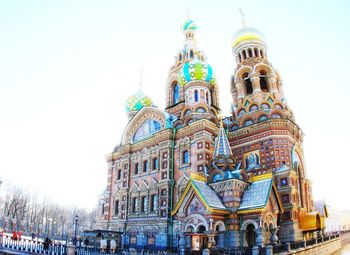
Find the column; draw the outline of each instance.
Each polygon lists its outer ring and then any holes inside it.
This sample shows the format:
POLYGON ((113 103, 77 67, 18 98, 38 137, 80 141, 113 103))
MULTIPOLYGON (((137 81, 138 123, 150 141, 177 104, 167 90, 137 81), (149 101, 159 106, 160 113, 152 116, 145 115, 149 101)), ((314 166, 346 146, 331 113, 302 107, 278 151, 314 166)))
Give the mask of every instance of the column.
POLYGON ((271 244, 275 246, 276 245, 277 245, 278 238, 277 235, 278 228, 273 228, 269 231, 271 231, 271 239, 270 237, 271 244))
POLYGON ((259 229, 255 229, 255 231, 257 235, 256 239, 256 243, 257 245, 262 247, 263 245, 264 247, 264 239, 263 235, 262 231, 263 232, 261 228, 257 228, 259 229))
POLYGON ((261 92, 260 82, 260 78, 258 73, 252 73, 250 76, 251 81, 253 86, 253 93, 257 93, 261 92))
POLYGON ((270 74, 268 75, 267 76, 267 80, 268 88, 271 93, 275 93, 278 92, 277 87, 277 83, 276 85, 277 80, 275 75, 274 74, 270 74))
POLYGON ((238 106, 241 106, 243 104, 243 100, 245 96, 245 92, 244 81, 242 80, 235 82, 236 86, 237 93, 238 95, 237 100, 238 102, 238 106))

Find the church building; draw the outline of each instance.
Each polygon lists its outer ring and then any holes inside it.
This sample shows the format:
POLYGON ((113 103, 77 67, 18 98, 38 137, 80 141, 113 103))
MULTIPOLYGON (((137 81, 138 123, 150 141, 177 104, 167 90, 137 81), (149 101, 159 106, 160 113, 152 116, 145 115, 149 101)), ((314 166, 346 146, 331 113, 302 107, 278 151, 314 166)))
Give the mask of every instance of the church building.
MULTIPOLYGON (((128 121, 119 143, 107 156, 107 183, 105 192, 100 197, 98 228, 122 232, 121 246, 127 248, 162 250, 176 250, 183 248, 200 251, 206 248, 220 248, 224 249, 291 242, 311 238, 324 228, 324 217, 314 209, 312 196, 311 181, 307 179, 303 148, 303 135, 285 98, 281 76, 269 61, 264 36, 254 28, 244 27, 235 33, 232 45, 233 60, 236 64, 230 87, 232 102, 231 116, 222 117, 218 89, 213 67, 208 63, 205 54, 198 48, 196 38, 197 26, 191 19, 183 24, 184 44, 176 55, 174 64, 170 68, 165 86, 166 94, 166 109, 158 109, 151 99, 140 90, 127 99, 126 106, 128 121)), ((229 85, 222 89, 229 91, 229 85)))

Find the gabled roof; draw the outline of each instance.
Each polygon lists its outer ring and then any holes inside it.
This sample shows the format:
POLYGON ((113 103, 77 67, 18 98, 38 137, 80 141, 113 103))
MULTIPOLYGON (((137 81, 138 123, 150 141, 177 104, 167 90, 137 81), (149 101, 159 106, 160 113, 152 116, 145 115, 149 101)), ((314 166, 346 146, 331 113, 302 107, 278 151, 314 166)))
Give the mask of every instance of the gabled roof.
POLYGON ((175 215, 184 201, 187 195, 191 193, 188 192, 192 189, 200 200, 205 206, 208 211, 218 213, 224 214, 228 214, 230 212, 229 211, 224 205, 216 193, 211 187, 207 185, 207 183, 201 180, 196 180, 192 178, 188 181, 188 182, 186 187, 184 191, 174 209, 172 212, 172 215, 175 215))
POLYGON ((270 178, 262 179, 251 183, 245 191, 243 195, 242 201, 240 206, 238 209, 238 214, 240 214, 260 212, 264 210, 268 202, 270 195, 272 190, 276 198, 278 206, 280 211, 283 211, 282 207, 276 187, 274 186, 272 176, 270 178))
POLYGON ((220 155, 228 156, 232 155, 232 153, 228 139, 225 131, 221 122, 220 130, 218 135, 215 140, 214 151, 214 158, 220 155))

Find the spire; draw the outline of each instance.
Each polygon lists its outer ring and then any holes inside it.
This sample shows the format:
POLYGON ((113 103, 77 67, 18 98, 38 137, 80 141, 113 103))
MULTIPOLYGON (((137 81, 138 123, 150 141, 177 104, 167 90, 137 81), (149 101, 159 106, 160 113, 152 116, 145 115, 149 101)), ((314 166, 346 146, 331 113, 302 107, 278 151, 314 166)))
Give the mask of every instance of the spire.
POLYGON ((219 133, 216 139, 215 138, 214 153, 214 158, 215 158, 220 155, 227 156, 232 156, 232 153, 227 136, 223 126, 222 119, 222 117, 220 117, 220 128, 219 133))
POLYGON ((245 14, 244 13, 240 5, 238 9, 239 10, 241 17, 241 21, 243 29, 244 28, 246 28, 245 14))

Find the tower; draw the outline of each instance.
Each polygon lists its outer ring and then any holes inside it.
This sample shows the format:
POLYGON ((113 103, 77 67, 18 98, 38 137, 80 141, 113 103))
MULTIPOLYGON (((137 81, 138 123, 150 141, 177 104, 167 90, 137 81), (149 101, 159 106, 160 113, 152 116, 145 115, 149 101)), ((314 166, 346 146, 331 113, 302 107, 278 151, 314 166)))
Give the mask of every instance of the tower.
POLYGON ((257 29, 244 27, 234 35, 232 46, 233 55, 237 65, 232 78, 231 91, 233 102, 232 121, 227 125, 230 131, 231 145, 233 152, 238 158, 249 175, 259 175, 272 172, 274 177, 274 181, 278 189, 281 200, 283 204, 284 212, 279 218, 280 232, 280 240, 285 241, 301 240, 303 235, 309 235, 309 230, 303 229, 302 222, 306 215, 313 210, 313 206, 310 181, 307 180, 303 152, 303 134, 300 128, 295 122, 294 116, 285 99, 282 81, 279 74, 268 60, 267 47, 263 35, 257 29))
POLYGON ((178 127, 187 125, 195 120, 205 118, 217 123, 217 116, 219 111, 218 90, 212 66, 206 62, 206 58, 203 52, 198 49, 197 44, 196 35, 197 25, 191 20, 187 20, 184 24, 182 29, 185 39, 182 50, 180 50, 175 58, 175 62, 170 69, 166 86, 166 91, 167 95, 166 100, 166 110, 170 113, 175 115, 179 120, 174 125, 178 127))

